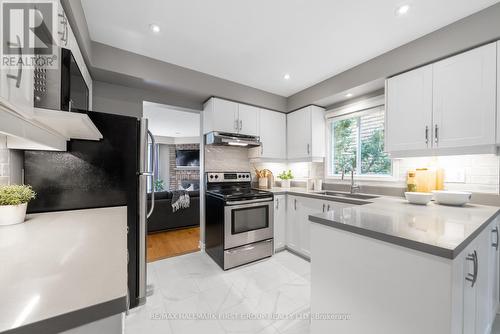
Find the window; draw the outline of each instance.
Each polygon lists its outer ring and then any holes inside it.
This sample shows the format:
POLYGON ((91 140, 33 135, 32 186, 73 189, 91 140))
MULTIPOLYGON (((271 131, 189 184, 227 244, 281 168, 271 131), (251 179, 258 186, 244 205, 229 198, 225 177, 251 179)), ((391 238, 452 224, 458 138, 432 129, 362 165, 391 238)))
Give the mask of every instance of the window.
POLYGON ((373 176, 392 176, 392 163, 390 158, 384 152, 384 139, 385 111, 383 106, 352 113, 343 116, 330 118, 328 124, 330 136, 329 167, 329 174, 332 176, 341 176, 342 178, 354 168, 354 172, 358 175, 373 176))

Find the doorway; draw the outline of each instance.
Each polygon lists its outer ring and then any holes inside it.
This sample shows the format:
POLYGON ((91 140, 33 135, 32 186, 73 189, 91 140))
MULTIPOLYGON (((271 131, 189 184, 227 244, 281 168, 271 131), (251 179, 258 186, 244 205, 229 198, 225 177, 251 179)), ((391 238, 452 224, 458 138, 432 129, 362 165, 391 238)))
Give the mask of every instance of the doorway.
POLYGON ((152 262, 193 252, 200 251, 200 182, 200 174, 200 111, 149 102, 143 102, 143 117, 148 119, 148 126, 154 137, 155 143, 150 143, 148 150, 150 164, 155 163, 154 169, 155 175, 154 181, 148 184, 148 198, 151 202, 151 192, 155 191, 154 202, 155 208, 148 222, 147 251, 147 262, 152 262), (157 158, 154 163, 153 155, 157 158))

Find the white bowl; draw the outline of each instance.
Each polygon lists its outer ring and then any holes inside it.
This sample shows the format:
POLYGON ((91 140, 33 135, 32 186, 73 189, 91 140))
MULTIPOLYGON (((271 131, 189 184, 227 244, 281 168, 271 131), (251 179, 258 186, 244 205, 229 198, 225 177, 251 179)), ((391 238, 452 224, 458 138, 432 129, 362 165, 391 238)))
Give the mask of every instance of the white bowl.
POLYGON ((405 192, 405 196, 408 201, 413 204, 424 205, 426 205, 432 199, 433 195, 432 193, 422 192, 405 192))
POLYGON ((457 206, 461 206, 466 204, 471 201, 472 192, 452 191, 433 191, 434 200, 440 204, 457 206))

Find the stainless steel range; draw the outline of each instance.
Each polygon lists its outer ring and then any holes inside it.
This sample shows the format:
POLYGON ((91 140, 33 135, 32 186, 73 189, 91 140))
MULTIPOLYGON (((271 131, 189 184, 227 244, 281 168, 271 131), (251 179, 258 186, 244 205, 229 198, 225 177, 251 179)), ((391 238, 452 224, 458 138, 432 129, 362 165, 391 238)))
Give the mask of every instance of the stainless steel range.
POLYGON ((273 219, 274 215, 273 194, 269 192, 252 189, 251 184, 251 175, 247 172, 236 172, 218 173, 208 172, 206 176, 206 252, 225 270, 265 258, 273 255, 273 219))

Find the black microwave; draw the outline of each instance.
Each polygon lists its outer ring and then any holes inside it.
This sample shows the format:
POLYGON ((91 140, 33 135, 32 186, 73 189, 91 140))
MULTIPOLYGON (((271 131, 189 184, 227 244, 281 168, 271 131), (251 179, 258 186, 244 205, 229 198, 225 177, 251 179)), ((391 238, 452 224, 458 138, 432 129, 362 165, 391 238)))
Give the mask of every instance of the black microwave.
POLYGON ((51 109, 65 111, 79 110, 80 111, 88 111, 89 107, 89 89, 71 51, 64 48, 58 48, 58 53, 57 57, 59 63, 56 69, 48 69, 41 67, 35 67, 34 72, 34 106, 38 108, 51 109))

